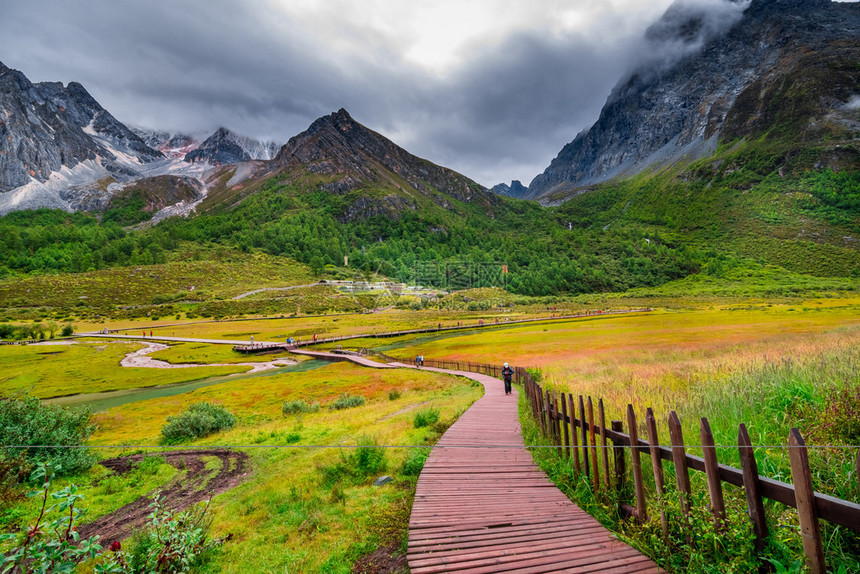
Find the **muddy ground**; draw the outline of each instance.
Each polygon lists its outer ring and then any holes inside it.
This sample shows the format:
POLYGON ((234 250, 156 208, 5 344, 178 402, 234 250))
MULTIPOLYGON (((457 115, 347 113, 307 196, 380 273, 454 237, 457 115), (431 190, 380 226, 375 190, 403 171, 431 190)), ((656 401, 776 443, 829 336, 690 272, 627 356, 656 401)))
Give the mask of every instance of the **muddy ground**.
MULTIPOLYGON (((157 453, 173 466, 185 471, 181 476, 161 489, 161 502, 168 508, 180 510, 237 486, 247 478, 247 453, 220 449, 195 449, 157 453), (217 471, 207 470, 204 456, 220 458, 221 467, 217 471)), ((145 525, 152 510, 149 506, 152 501, 148 496, 141 496, 133 502, 78 529, 81 539, 98 534, 101 538, 100 542, 104 547, 113 541, 125 539, 135 530, 145 525)), ((134 465, 143 459, 144 454, 101 460, 101 465, 121 475, 130 471, 134 465)))

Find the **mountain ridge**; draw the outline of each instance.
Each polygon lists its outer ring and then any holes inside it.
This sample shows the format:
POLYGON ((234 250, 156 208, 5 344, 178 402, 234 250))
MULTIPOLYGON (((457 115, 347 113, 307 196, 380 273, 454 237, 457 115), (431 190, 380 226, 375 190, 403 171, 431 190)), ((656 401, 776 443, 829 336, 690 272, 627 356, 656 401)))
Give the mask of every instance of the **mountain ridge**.
MULTIPOLYGON (((620 176, 630 176, 649 168, 709 156, 727 136, 733 139, 762 135, 783 120, 775 113, 756 124, 751 120, 774 102, 762 101, 760 94, 772 90, 778 97, 781 84, 814 80, 817 99, 795 121, 821 122, 850 99, 850 83, 857 84, 857 70, 839 70, 843 63, 860 60, 860 6, 817 0, 754 0, 746 8, 741 19, 724 34, 709 38, 698 52, 680 59, 666 70, 649 64, 615 86, 595 124, 579 133, 529 185, 528 199, 560 194, 620 176), (814 79, 816 73, 828 78, 814 79)), ((682 38, 695 28, 696 12, 679 17, 677 3, 650 29, 651 41, 682 38)))

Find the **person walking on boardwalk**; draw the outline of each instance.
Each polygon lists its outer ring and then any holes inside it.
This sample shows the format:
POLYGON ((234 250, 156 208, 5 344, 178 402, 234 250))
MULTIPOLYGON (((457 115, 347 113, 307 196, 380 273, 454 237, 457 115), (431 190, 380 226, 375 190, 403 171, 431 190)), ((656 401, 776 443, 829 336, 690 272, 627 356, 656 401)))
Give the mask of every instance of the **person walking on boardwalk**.
POLYGON ((511 394, 512 390, 511 386, 512 384, 512 376, 514 372, 507 362, 505 362, 502 372, 504 382, 505 390, 505 394, 511 394))

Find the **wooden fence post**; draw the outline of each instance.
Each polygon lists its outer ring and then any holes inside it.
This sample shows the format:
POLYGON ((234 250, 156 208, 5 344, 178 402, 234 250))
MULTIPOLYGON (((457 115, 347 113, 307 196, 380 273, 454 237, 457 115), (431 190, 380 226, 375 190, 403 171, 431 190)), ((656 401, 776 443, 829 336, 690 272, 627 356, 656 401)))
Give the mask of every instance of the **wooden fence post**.
POLYGON ((718 529, 724 525, 726 519, 724 499, 719 472, 719 467, 713 435, 707 418, 702 417, 700 424, 700 434, 703 451, 703 455, 711 505, 711 509, 714 516, 715 524, 718 529))
POLYGON ((601 442, 601 450, 603 466, 603 480, 604 486, 607 490, 610 488, 609 467, 609 454, 607 446, 605 414, 603 401, 601 397, 598 402, 599 422, 601 442))
POLYGON ((860 494, 860 450, 858 450, 855 462, 856 477, 858 482, 858 494, 860 494))
POLYGON ((579 395, 579 409, 580 415, 579 417, 581 429, 581 438, 584 472, 586 477, 590 477, 589 461, 588 456, 588 449, 587 447, 588 443, 585 412, 585 403, 582 395, 579 395))
POLYGON ((568 422, 568 401, 566 397, 567 393, 561 393, 562 424, 564 439, 565 455, 566 459, 570 460, 570 439, 569 432, 570 428, 568 422))
POLYGON ((647 505, 642 477, 640 453, 638 441, 638 426, 632 404, 628 404, 627 412, 628 426, 628 433, 630 438, 631 464, 633 472, 635 494, 637 510, 637 519, 642 522, 647 521, 647 505))
POLYGON ((542 393, 542 389, 540 385, 536 385, 536 400, 538 407, 540 416, 541 430, 542 434, 546 433, 545 415, 543 401, 542 393))
POLYGON ((803 547, 806 565, 812 574, 825 574, 826 572, 820 529, 816 512, 814 493, 805 442, 797 428, 791 428, 788 440, 788 446, 792 479, 794 487, 803 547))
POLYGON ((658 500, 660 507, 661 527, 664 538, 668 536, 668 521, 664 501, 664 496, 665 492, 663 467, 659 449, 659 441, 655 417, 652 408, 648 407, 646 411, 646 426, 652 464, 652 469, 654 477, 658 500))
POLYGON ((550 392, 547 388, 544 393, 544 398, 546 406, 548 429, 548 435, 551 440, 554 441, 554 428, 553 414, 551 411, 550 392))
POLYGON ((556 436, 557 454, 560 459, 562 458, 562 449, 561 430, 562 420, 560 414, 557 393, 554 389, 553 394, 553 409, 555 417, 555 422, 553 426, 553 429, 556 436))
POLYGON ((681 499, 681 504, 684 515, 689 518, 691 489, 681 424, 675 411, 671 411, 669 418, 669 429, 672 453, 675 467, 677 485, 681 499))
POLYGON ((596 444, 595 429, 593 407, 592 399, 589 395, 587 403, 589 429, 590 445, 591 449, 592 471, 593 487, 595 491, 599 490, 600 485, 596 444))
MULTIPOLYGON (((615 472, 615 486, 616 490, 619 494, 619 500, 623 489, 626 469, 625 469, 624 446, 620 441, 613 441, 614 460, 615 472)), ((623 426, 622 421, 616 420, 611 421, 611 429, 618 433, 623 433, 623 426)))
POLYGON ((577 478, 582 471, 580 464, 579 450, 578 445, 575 411, 575 407, 572 392, 568 396, 568 405, 570 416, 570 427, 572 443, 573 448, 572 448, 574 460, 574 467, 577 478))
POLYGON ((749 436, 745 424, 741 423, 739 427, 739 434, 738 441, 744 486, 747 502, 748 512, 756 538, 756 550, 762 550, 768 534, 768 530, 765 517, 760 489, 757 465, 749 436))

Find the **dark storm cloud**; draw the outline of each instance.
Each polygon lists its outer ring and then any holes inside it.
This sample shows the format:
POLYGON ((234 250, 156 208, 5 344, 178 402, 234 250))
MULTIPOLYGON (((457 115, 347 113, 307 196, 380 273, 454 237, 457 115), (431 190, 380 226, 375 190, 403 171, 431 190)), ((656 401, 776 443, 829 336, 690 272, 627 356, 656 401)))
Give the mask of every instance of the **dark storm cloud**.
POLYGON ((620 12, 582 32, 550 33, 539 28, 471 46, 458 66, 443 74, 430 72, 402 56, 399 45, 356 22, 322 15, 318 21, 295 19, 265 2, 207 1, 67 1, 33 0, 4 7, 0 28, 0 62, 23 71, 32 81, 80 81, 117 119, 133 125, 205 135, 221 125, 254 137, 282 142, 306 128, 316 118, 345 106, 358 121, 389 136, 412 152, 462 172, 489 186, 515 177, 527 182, 545 167, 564 144, 593 122, 612 87, 638 57, 645 28, 650 24, 620 12), (342 41, 361 49, 342 49, 342 41))

